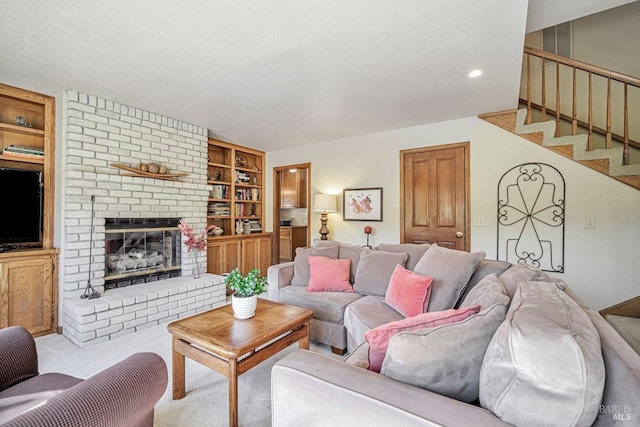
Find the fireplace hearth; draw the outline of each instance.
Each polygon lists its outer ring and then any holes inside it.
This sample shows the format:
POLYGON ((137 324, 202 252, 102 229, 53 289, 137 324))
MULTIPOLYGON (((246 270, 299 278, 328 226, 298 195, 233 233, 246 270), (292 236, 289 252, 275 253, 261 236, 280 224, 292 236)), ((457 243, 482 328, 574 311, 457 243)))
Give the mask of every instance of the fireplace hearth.
POLYGON ((105 290, 166 279, 181 276, 181 234, 178 227, 179 218, 106 218, 105 223, 105 290))

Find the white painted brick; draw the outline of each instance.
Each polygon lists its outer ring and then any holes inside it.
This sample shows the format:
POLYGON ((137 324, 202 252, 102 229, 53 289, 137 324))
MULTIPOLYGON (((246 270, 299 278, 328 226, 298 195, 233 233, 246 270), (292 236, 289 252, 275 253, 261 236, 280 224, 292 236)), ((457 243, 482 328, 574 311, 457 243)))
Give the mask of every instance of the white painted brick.
POLYGON ((144 317, 154 314, 158 312, 158 308, 156 307, 152 307, 145 309, 136 311, 135 314, 136 314, 136 318, 144 317))
POLYGON ((119 316, 113 317, 109 320, 111 325, 119 323, 122 323, 135 319, 135 312, 130 312, 119 316))
POLYGON ((129 335, 135 332, 136 331, 133 327, 128 329, 124 329, 118 332, 111 334, 110 337, 111 340, 124 336, 129 335))
POLYGON ((96 336, 99 337, 112 334, 117 332, 123 329, 123 325, 122 324, 118 324, 116 325, 108 326, 108 327, 100 329, 96 331, 96 336))
POLYGON ((119 308, 117 309, 112 309, 105 312, 98 313, 97 316, 97 320, 107 319, 113 317, 119 316, 124 314, 123 308, 119 308))
POLYGON ((131 305, 129 305, 124 307, 124 311, 125 313, 129 313, 133 312, 147 308, 147 303, 145 302, 140 302, 142 303, 138 303, 131 305))
POLYGON ((181 313, 185 312, 187 309, 187 307, 185 306, 182 306, 169 310, 169 314, 172 315, 178 315, 181 313))
POLYGON ((138 326, 143 324, 147 322, 147 318, 145 317, 140 317, 142 318, 137 318, 130 321, 124 323, 124 325, 125 329, 126 329, 138 326))

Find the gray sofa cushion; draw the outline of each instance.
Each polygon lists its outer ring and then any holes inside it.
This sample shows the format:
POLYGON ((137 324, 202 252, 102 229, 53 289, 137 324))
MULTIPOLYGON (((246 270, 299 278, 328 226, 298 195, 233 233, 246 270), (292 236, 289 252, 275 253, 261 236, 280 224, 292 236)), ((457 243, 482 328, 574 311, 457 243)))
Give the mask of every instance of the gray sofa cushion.
POLYGON ((510 297, 514 295, 519 282, 527 282, 531 281, 553 283, 561 289, 564 290, 566 284, 561 279, 554 277, 543 271, 527 264, 515 264, 507 270, 501 275, 499 277, 510 297))
POLYGON ((413 271, 416 265, 421 258, 431 245, 427 244, 402 243, 396 244, 382 243, 377 246, 378 250, 387 252, 400 253, 406 253, 408 256, 405 266, 406 269, 413 271))
POLYGON ((365 342, 364 332, 386 323, 403 319, 404 317, 384 302, 384 297, 376 296, 365 296, 349 305, 345 311, 344 320, 344 325, 347 331, 347 339, 348 351, 351 352, 357 347, 365 342))
POLYGON ((280 298, 280 302, 314 310, 313 318, 338 324, 342 323, 344 318, 345 308, 351 303, 363 297, 357 293, 334 292, 307 292, 306 288, 299 286, 288 286, 281 289, 279 294, 280 298))
POLYGON ((492 274, 481 281, 461 307, 481 306, 481 311, 459 322, 415 331, 398 333, 391 340, 381 370, 382 374, 403 382, 411 384, 465 402, 473 402, 478 399, 480 371, 487 347, 496 330, 504 320, 509 304, 509 299, 503 286, 498 280, 497 275, 492 274))
POLYGON ((300 247, 296 249, 296 255, 294 261, 294 273, 291 281, 291 285, 307 287, 310 276, 310 269, 308 259, 309 256, 323 256, 335 259, 338 258, 339 248, 336 244, 336 246, 321 247, 303 248, 300 247))
POLYGON ((581 426, 591 425, 596 418, 602 400, 605 377, 605 370, 598 332, 584 310, 554 284, 545 282, 519 282, 505 320, 496 332, 487 350, 480 374, 480 403, 504 421, 516 425, 538 425, 581 426))
POLYGON ((407 253, 397 253, 378 251, 366 251, 361 253, 356 275, 354 286, 355 291, 363 295, 369 295, 384 296, 395 268, 399 264, 404 268, 407 258, 407 253))
POLYGON ((468 284, 456 305, 457 308, 461 306, 462 302, 468 294, 482 279, 491 274, 494 274, 499 277, 513 265, 511 263, 504 261, 499 261, 484 259, 482 259, 479 264, 475 272, 471 277, 468 284))
POLYGON ((431 294, 427 311, 443 311, 454 307, 463 293, 471 277, 476 270, 479 263, 485 256, 485 252, 470 253, 441 247, 436 244, 432 244, 414 268, 414 272, 423 275, 432 277, 431 294))

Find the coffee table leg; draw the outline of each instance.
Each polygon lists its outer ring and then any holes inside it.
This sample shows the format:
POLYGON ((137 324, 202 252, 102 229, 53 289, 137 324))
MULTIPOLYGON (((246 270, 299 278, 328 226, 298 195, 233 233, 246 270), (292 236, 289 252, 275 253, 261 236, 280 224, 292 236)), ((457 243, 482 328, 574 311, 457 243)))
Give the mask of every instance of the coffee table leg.
POLYGON ((237 385, 238 381, 237 372, 237 359, 230 359, 228 363, 228 372, 229 394, 229 427, 238 427, 238 401, 237 397, 238 391, 237 385))
POLYGON ((175 348, 177 339, 174 335, 172 338, 172 381, 173 379, 172 388, 172 398, 175 400, 183 398, 185 395, 185 356, 177 352, 175 348))
POLYGON ((310 345, 310 322, 305 322, 304 325, 306 328, 307 333, 306 333, 305 337, 301 338, 299 341, 299 348, 308 350, 310 345))

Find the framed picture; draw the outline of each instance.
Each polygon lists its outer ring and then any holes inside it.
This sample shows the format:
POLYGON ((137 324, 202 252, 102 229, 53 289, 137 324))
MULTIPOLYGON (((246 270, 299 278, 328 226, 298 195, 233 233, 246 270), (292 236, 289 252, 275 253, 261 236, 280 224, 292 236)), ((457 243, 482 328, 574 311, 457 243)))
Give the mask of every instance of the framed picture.
POLYGON ((382 221, 383 211, 383 188, 363 188, 359 189, 345 189, 343 193, 343 219, 346 221, 382 221))

